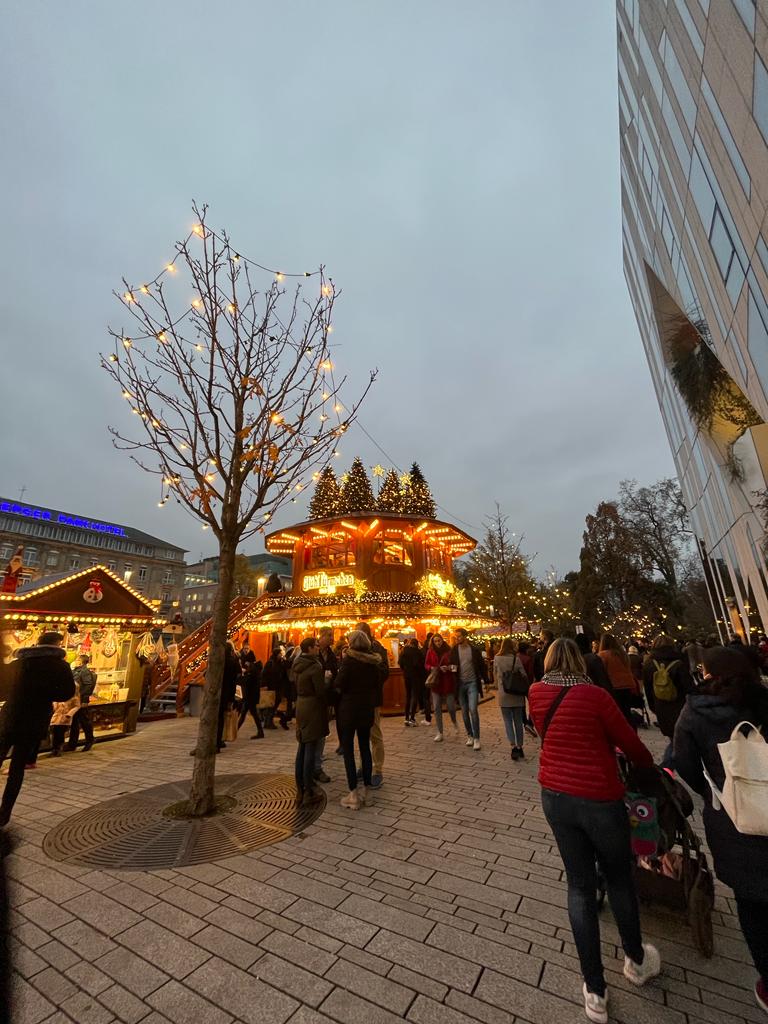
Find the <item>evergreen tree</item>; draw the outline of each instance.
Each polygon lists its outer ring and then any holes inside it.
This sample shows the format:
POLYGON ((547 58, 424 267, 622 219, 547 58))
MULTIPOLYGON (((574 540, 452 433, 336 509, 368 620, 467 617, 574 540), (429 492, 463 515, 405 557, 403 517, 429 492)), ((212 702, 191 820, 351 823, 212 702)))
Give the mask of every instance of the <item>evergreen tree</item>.
POLYGON ((398 476, 395 470, 391 469, 387 474, 382 485, 378 498, 377 507, 377 512, 388 513, 399 513, 402 509, 403 497, 398 476))
POLYGON ((436 516, 436 505, 429 486, 418 464, 414 462, 408 475, 409 482, 404 494, 403 505, 403 511, 433 520, 436 516))
POLYGON ((346 480, 341 489, 341 505, 340 512, 344 514, 365 513, 374 511, 376 507, 376 500, 365 468, 360 458, 356 457, 353 462, 346 480))
POLYGON ((341 502, 341 491, 333 468, 329 465, 322 470, 318 479, 314 493, 309 506, 309 519, 322 519, 334 517, 340 510, 341 502))

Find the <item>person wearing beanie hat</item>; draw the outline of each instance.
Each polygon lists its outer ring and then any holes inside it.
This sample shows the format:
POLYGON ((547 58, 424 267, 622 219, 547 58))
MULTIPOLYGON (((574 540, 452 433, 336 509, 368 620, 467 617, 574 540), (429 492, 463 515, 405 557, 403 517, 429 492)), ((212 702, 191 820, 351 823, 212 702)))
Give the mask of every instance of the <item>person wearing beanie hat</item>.
POLYGON ((16 659, 11 666, 12 671, 9 696, 0 713, 0 767, 10 752, 10 764, 7 781, 0 804, 0 826, 7 825, 24 779, 25 767, 34 756, 41 741, 47 734, 53 712, 53 703, 70 700, 75 692, 75 682, 61 645, 64 637, 59 632, 47 631, 42 634, 35 646, 21 649, 16 652, 16 659))

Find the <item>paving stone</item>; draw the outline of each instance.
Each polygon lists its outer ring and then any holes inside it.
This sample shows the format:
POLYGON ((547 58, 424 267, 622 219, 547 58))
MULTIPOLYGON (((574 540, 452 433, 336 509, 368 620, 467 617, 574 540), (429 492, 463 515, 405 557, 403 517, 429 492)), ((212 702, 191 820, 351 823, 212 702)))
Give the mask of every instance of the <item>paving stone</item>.
POLYGON ((211 924, 226 930, 252 944, 256 945, 266 936, 270 934, 270 928, 261 922, 234 909, 223 907, 217 907, 206 919, 211 924))
POLYGON ((332 989, 332 985, 301 967, 288 963, 270 953, 265 953, 249 970, 250 974, 306 1004, 317 1008, 332 989))
POLYGON ((325 975, 326 979, 384 1008, 403 1016, 415 998, 414 991, 403 986, 392 980, 387 979, 358 966, 350 967, 349 963, 338 961, 325 975))
POLYGON ((271 932, 261 940, 260 945, 266 950, 281 958, 315 973, 322 976, 336 962, 336 957, 331 953, 319 948, 295 936, 290 936, 280 932, 271 932))
POLYGON ((171 981, 150 995, 147 1000, 152 1006, 175 1024, 191 1024, 195 1022, 202 1024, 230 1024, 232 1018, 230 1014, 213 1005, 185 986, 175 981, 171 981))
POLYGON ((150 907, 158 902, 159 896, 148 893, 141 889, 128 883, 121 882, 103 891, 104 895, 139 913, 143 913, 150 907))
POLYGON ((262 949, 244 940, 229 932, 210 924, 194 936, 194 943, 239 967, 243 969, 249 968, 262 954, 262 949))
POLYGON ((183 978, 207 960, 210 954, 191 942, 150 921, 145 920, 119 935, 120 944, 132 950, 177 979, 183 978))
POLYGON ((324 908, 305 900, 300 899, 285 911, 285 915, 289 918, 323 933, 324 932, 344 942, 363 947, 377 931, 376 927, 338 911, 324 908))
POLYGON ((29 889, 60 904, 64 904, 70 899, 90 893, 88 887, 62 873, 50 868, 25 875, 24 885, 29 889))
POLYGON ((431 978, 467 992, 472 991, 480 973, 480 967, 465 960, 382 929, 366 946, 366 950, 431 978))
POLYGON ((216 957, 212 957, 186 979, 186 985, 218 1007, 231 1014, 244 1024, 284 1024, 299 1006, 297 1001, 251 975, 216 957))
POLYGON ((449 1008, 442 1004, 423 995, 419 995, 408 1012, 407 1019, 415 1024, 477 1024, 475 1019, 458 1010, 449 1008))
POLYGON ((186 938, 190 938, 205 927, 205 921, 173 905, 160 901, 144 911, 144 917, 186 938))
POLYGON ((97 996, 112 985, 112 979, 89 963, 81 962, 68 969, 67 976, 82 989, 91 995, 97 996))
POLYGON ((318 1011, 306 1006, 301 1006, 290 1019, 288 1024, 333 1024, 331 1019, 318 1011))
POLYGON ((419 865, 432 870, 455 875, 481 884, 485 882, 491 873, 489 869, 476 866, 471 866, 453 861, 450 857, 435 853, 430 853, 416 850, 406 863, 419 865))
POLYGON ((423 941, 435 926, 432 922, 414 914, 409 913, 384 904, 355 895, 351 895, 338 907, 341 912, 374 925, 396 932, 405 936, 423 941))
POLYGON ((301 876, 289 870, 281 873, 278 880, 281 889, 298 896, 331 908, 336 908, 344 901, 346 894, 344 890, 315 879, 301 876))
POLYGON ((309 927, 303 926, 295 931, 296 938, 303 940, 331 953, 335 953, 345 946, 343 942, 328 935, 319 932, 309 927))
POLYGON ((111 1024, 114 1020, 114 1016, 94 997, 82 991, 78 991, 66 1001, 64 1008, 69 1016, 79 1024, 111 1024))
POLYGON ((103 1004, 122 1021, 126 1024, 137 1024, 145 1018, 149 1012, 146 1004, 120 985, 114 984, 98 995, 99 1001, 103 1004))
POLYGON ((465 993, 450 989, 445 999, 446 1005, 463 1013, 474 1020, 480 1021, 484 1024, 513 1024, 513 1021, 519 1021, 523 1019, 515 1017, 511 1012, 489 1004, 465 993))
POLYGON ((322 1012, 343 1024, 401 1024, 402 1018, 341 988, 336 988, 328 997, 320 1008, 322 1012))
POLYGON ((538 985, 544 964, 541 959, 473 934, 464 934, 438 923, 427 938, 427 944, 508 975, 530 985, 538 985))
POLYGON ((283 893, 277 888, 247 877, 243 875, 234 874, 220 882, 217 887, 241 899, 254 904, 262 908, 279 914, 284 912, 295 900, 294 895, 283 893))
POLYGON ((13 929, 13 933, 18 940, 25 946, 33 950, 46 943, 50 940, 49 934, 31 922, 25 921, 13 929))
POLYGON ((141 999, 159 987, 168 980, 168 976, 153 965, 126 949, 116 949, 100 958, 94 965, 141 999))
POLYGON ((196 894, 188 889, 178 886, 174 886, 163 892, 161 899, 164 903, 168 903, 198 918, 202 918, 215 909, 218 903, 196 894))
POLYGON ((52 933, 55 938, 67 946, 76 953, 84 960, 91 962, 115 948, 115 943, 83 921, 73 921, 57 929, 52 933))
POLYGON ((14 1011, 13 1024, 38 1024, 48 1018, 55 1012, 56 1008, 45 996, 34 988, 18 974, 13 974, 12 979, 12 996, 14 1011))
POLYGON ((410 850, 409 859, 405 861, 389 857, 376 852, 366 851, 359 856, 357 862, 385 873, 396 878, 401 878, 422 884, 427 884, 434 873, 434 868, 421 866, 414 862, 417 852, 410 850))
POLYGON ((39 991, 56 1006, 63 1006, 78 991, 76 986, 62 974, 52 967, 46 967, 46 969, 36 974, 32 982, 35 988, 39 991))
POLYGON ((479 904, 505 909, 514 913, 522 900, 518 894, 494 888, 444 873, 435 873, 431 881, 431 887, 469 898, 479 904))
POLYGON ((87 892, 85 895, 72 902, 71 906, 64 904, 65 909, 107 935, 113 936, 139 923, 142 919, 140 914, 103 894, 98 892, 87 892))
POLYGON ((42 946, 38 947, 37 954, 44 959, 52 966, 61 971, 67 971, 79 961, 79 956, 66 946, 57 940, 53 940, 42 946))
POLYGON ((390 962, 374 955, 362 949, 349 945, 344 945, 338 952, 339 958, 357 965, 372 973, 377 974, 383 977, 388 974, 392 966, 390 962))
POLYGON ((448 986, 396 964, 392 966, 387 976, 391 980, 417 993, 428 996, 441 1003, 448 992, 448 986))
POLYGON ((25 903, 18 909, 21 915, 37 925, 46 932, 68 923, 74 919, 73 915, 58 905, 45 898, 41 897, 25 903))

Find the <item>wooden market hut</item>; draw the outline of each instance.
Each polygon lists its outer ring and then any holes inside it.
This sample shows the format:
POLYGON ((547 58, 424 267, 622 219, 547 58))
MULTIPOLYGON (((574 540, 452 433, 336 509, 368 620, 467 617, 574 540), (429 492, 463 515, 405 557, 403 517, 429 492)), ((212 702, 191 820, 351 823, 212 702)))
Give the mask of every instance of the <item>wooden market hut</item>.
POLYGON ((151 630, 164 622, 145 598, 104 566, 97 565, 77 572, 40 579, 27 590, 0 594, 0 638, 7 654, 21 647, 34 644, 42 632, 52 630, 62 633, 68 661, 75 665, 80 654, 88 654, 91 659, 90 666, 97 673, 97 686, 90 703, 95 740, 111 738, 135 731, 142 689, 143 669, 136 655, 140 642, 149 643, 151 630))

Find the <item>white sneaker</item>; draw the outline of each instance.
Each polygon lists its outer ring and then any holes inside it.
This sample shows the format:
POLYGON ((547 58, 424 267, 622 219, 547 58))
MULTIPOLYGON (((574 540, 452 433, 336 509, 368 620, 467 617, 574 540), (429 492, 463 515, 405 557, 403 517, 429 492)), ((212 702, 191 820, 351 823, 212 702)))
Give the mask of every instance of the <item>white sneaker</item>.
POLYGON ((596 1024, 607 1024, 608 1020, 607 1001, 607 994, 603 997, 588 991, 585 983, 583 987, 584 1005, 585 1013, 588 1019, 596 1024))
POLYGON ((469 736, 466 741, 466 746, 471 747, 472 747, 475 741, 474 740, 471 736, 469 736))
POLYGON ((434 742, 443 742, 443 734, 441 733, 437 733, 434 738, 434 742))
POLYGON ((473 748, 475 751, 479 751, 481 749, 481 745, 479 739, 475 739, 473 743, 473 748))
POLYGON ((633 985, 641 986, 661 972, 661 959, 658 950, 651 944, 643 943, 644 959, 642 964, 637 964, 628 957, 625 957, 623 974, 633 985))
POLYGON ((341 806, 354 810, 359 810, 361 805, 357 790, 351 792, 345 797, 340 800, 341 806))

